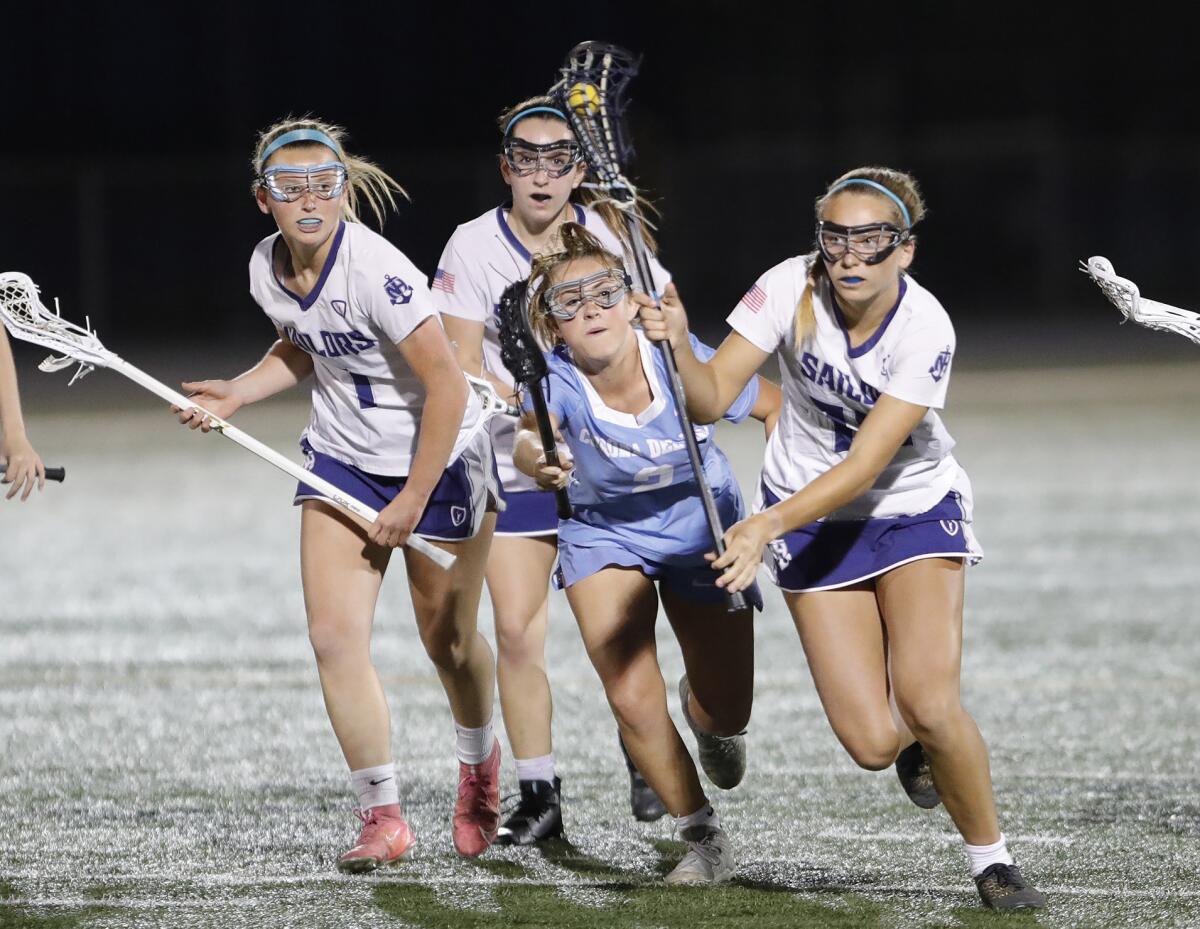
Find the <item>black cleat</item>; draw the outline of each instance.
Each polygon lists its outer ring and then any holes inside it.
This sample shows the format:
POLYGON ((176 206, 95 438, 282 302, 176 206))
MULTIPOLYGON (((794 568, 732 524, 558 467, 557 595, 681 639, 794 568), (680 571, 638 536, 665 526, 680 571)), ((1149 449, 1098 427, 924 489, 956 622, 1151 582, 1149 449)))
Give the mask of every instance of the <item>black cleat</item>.
POLYGON ((895 763, 895 770, 903 788, 913 803, 922 808, 930 810, 942 802, 934 784, 928 756, 919 742, 915 742, 899 753, 895 763))
POLYGON ((514 811, 504 820, 497 833, 496 845, 526 845, 563 836, 563 825, 561 813, 560 779, 555 776, 553 784, 544 780, 520 781, 520 800, 514 811))
POLYGON ((621 739, 620 744, 630 777, 630 801, 632 814, 637 821, 648 822, 655 821, 666 815, 667 811, 661 800, 637 769, 621 739))
POLYGON ((990 866, 974 879, 984 905, 992 909, 1000 911, 1041 908, 1046 905, 1046 898, 1032 886, 1021 874, 1015 863, 1011 865, 999 863, 990 866))

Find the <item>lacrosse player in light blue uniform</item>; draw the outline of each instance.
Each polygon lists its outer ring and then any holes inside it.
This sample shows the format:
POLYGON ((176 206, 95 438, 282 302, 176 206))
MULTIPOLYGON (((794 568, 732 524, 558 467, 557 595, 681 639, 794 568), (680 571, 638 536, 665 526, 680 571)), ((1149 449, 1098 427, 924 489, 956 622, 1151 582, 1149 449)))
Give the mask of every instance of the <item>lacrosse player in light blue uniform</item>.
MULTIPOLYGON (((675 819, 689 851, 666 879, 668 883, 715 883, 729 880, 735 870, 730 844, 700 784, 695 766, 668 714, 664 681, 657 662, 654 630, 660 599, 680 644, 687 672, 679 684, 684 715, 697 737, 702 767, 715 785, 727 789, 737 786, 745 771, 744 729, 751 710, 753 666, 753 608, 730 614, 705 555, 714 547, 682 436, 662 356, 632 325, 637 306, 628 297, 630 282, 622 262, 581 226, 565 223, 560 232, 563 250, 534 262, 535 291, 530 310, 531 325, 553 349, 544 388, 552 422, 570 447, 574 466, 547 467, 537 434, 525 428, 518 438, 514 463, 548 490, 567 486, 574 513, 559 525, 559 585, 564 588, 630 754, 675 819)), ((741 496, 727 460, 712 440, 712 426, 697 429, 705 473, 724 524, 731 525, 744 514, 741 496)), ((778 389, 756 378, 734 399, 724 417, 737 422, 750 415, 766 421, 777 413, 781 401, 778 389)), ((756 589, 748 599, 761 606, 756 589)))

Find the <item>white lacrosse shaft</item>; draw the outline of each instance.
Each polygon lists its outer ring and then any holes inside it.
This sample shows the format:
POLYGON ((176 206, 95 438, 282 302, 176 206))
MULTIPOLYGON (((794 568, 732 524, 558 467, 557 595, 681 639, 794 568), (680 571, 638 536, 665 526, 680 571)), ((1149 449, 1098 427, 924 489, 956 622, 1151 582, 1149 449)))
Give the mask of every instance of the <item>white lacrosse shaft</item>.
MULTIPOLYGON (((182 410, 193 409, 200 411, 210 422, 211 428, 289 475, 315 489, 345 510, 370 524, 378 518, 378 512, 261 442, 135 367, 116 355, 105 363, 108 368, 121 374, 182 410)), ((450 569, 456 557, 414 534, 403 544, 428 557, 444 569, 450 569)))

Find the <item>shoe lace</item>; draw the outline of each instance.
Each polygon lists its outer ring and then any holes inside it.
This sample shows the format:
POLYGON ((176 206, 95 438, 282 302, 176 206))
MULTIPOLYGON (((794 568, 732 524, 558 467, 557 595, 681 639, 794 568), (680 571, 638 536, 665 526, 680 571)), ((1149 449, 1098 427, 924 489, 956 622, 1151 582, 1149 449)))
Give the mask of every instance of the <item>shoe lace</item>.
POLYGON ((710 831, 701 839, 694 841, 689 841, 688 844, 692 852, 714 868, 720 864, 721 850, 713 845, 713 839, 719 834, 714 831, 710 831))
POLYGON ((1001 888, 1012 888, 1021 889, 1023 885, 1018 873, 1009 865, 1000 863, 989 869, 991 872, 989 876, 1001 888))

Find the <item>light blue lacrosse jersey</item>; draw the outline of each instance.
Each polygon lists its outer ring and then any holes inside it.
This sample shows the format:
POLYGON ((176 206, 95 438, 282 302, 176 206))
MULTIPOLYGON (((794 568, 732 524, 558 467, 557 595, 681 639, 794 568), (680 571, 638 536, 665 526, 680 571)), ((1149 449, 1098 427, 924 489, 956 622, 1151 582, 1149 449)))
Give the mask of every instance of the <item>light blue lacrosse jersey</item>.
MULTIPOLYGON (((617 545, 650 560, 666 564, 697 564, 713 545, 669 387, 669 378, 661 352, 636 329, 642 367, 654 397, 647 409, 637 415, 610 409, 572 361, 563 345, 547 355, 551 374, 543 384, 550 411, 555 415, 573 456, 574 466, 568 492, 574 511, 573 519, 559 522, 559 546, 617 545)), ((695 425, 694 429, 704 464, 706 482, 712 489, 723 526, 727 528, 745 515, 740 491, 727 459, 713 441, 713 425, 695 425)), ((757 377, 750 382, 723 417, 737 423, 749 415, 758 395, 757 377)), ((708 360, 715 351, 690 335, 693 350, 699 359, 708 360)))

